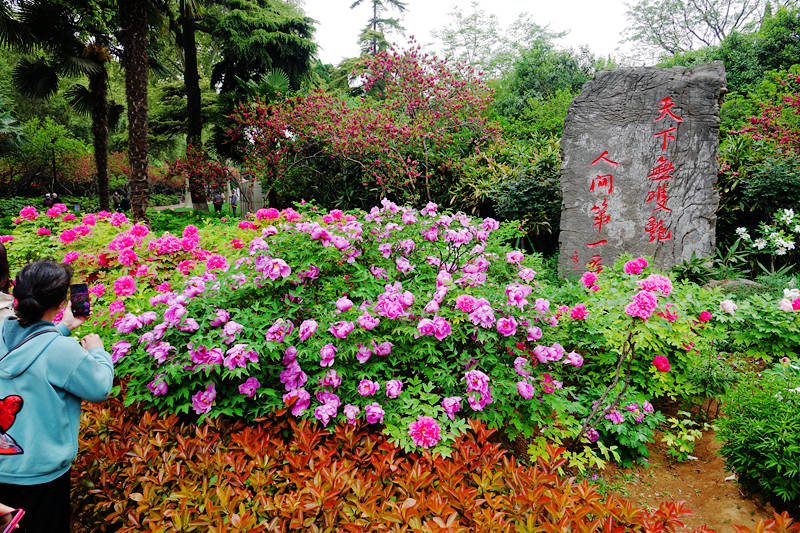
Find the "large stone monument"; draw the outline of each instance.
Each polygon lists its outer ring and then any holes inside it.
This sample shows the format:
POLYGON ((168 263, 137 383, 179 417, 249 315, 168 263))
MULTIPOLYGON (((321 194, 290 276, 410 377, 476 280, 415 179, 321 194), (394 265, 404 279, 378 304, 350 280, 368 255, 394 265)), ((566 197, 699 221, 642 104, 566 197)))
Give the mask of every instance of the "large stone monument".
POLYGON ((569 108, 561 143, 562 157, 561 185, 563 198, 560 231, 559 267, 563 275, 578 275, 587 270, 599 271, 613 263, 618 255, 625 252, 652 257, 655 267, 666 268, 690 258, 694 252, 700 257, 712 255, 715 247, 716 211, 720 198, 713 188, 717 175, 717 154, 719 135, 719 110, 726 83, 723 63, 716 61, 689 68, 626 68, 600 72, 587 84, 569 108))

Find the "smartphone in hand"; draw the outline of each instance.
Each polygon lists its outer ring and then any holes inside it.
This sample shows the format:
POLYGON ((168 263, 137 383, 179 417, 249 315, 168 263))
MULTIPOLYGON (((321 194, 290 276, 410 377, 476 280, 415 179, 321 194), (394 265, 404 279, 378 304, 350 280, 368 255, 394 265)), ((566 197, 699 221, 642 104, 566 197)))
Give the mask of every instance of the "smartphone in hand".
POLYGON ((0 525, 3 529, 2 533, 11 533, 15 529, 26 512, 22 509, 16 509, 8 513, 0 515, 0 525))
POLYGON ((70 298, 72 314, 77 317, 85 317, 90 316, 91 312, 89 293, 87 284, 81 284, 74 284, 70 285, 70 298))

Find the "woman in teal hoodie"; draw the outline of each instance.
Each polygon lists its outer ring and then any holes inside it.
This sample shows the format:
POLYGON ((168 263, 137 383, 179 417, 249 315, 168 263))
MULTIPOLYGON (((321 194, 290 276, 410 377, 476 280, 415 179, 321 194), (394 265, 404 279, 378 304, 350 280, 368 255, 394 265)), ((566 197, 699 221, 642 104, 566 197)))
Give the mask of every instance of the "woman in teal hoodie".
POLYGON ((0 323, 0 502, 26 511, 19 530, 28 533, 61 533, 70 531, 70 466, 77 453, 81 399, 97 402, 106 398, 113 384, 113 364, 98 335, 86 335, 79 343, 69 335, 84 321, 85 317, 74 317, 68 305, 58 326, 52 322, 65 304, 72 274, 69 266, 51 261, 38 261, 25 266, 16 277, 14 288, 16 318, 7 318, 0 323))

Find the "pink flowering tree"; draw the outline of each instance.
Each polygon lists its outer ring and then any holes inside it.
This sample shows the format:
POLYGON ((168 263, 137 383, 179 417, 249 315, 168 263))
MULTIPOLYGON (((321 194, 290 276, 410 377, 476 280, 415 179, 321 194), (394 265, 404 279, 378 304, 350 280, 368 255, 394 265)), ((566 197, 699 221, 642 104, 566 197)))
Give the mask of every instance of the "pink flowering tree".
POLYGON ((364 95, 356 99, 342 99, 320 90, 270 105, 258 103, 238 108, 234 116, 236 127, 229 135, 243 149, 246 172, 264 181, 267 189, 285 200, 314 194, 314 188, 329 185, 334 176, 345 176, 345 181, 354 182, 365 190, 376 189, 382 194, 414 202, 443 197, 459 177, 458 162, 492 143, 498 131, 488 123, 486 110, 492 93, 472 68, 454 64, 425 53, 412 41, 408 49, 385 52, 366 59, 359 67, 364 95))

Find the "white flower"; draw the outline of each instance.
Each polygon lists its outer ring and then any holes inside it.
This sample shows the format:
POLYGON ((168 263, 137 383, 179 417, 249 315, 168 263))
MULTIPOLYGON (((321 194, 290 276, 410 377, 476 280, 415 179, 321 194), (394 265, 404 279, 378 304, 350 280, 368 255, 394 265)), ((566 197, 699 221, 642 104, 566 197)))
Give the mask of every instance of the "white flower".
POLYGON ((791 312, 793 311, 792 302, 788 299, 785 298, 780 300, 778 306, 781 311, 787 312, 791 312))
POLYGON ((762 238, 758 238, 760 239, 756 239, 753 243, 754 247, 758 249, 759 250, 763 250, 767 245, 767 241, 762 238))
POLYGON ((792 300, 799 298, 800 298, 800 289, 796 288, 785 288, 783 292, 784 298, 792 300))
POLYGON ((782 256, 782 255, 786 255, 786 248, 779 248, 775 250, 775 255, 782 256))
POLYGON ((749 240, 750 238, 749 233, 748 233, 746 228, 744 227, 740 227, 736 229, 736 234, 741 238, 745 240, 749 240))
POLYGON ((796 224, 793 230, 796 233, 800 233, 800 224, 797 225, 796 224))
POLYGON ((795 214, 793 210, 794 209, 784 209, 783 212, 779 218, 779 220, 788 224, 792 222, 792 218, 793 219, 795 214))
POLYGON ((731 299, 727 299, 720 302, 720 307, 721 311, 725 312, 733 316, 738 307, 731 299))

